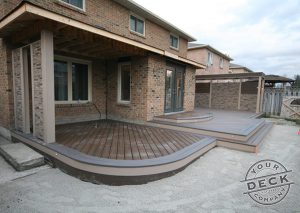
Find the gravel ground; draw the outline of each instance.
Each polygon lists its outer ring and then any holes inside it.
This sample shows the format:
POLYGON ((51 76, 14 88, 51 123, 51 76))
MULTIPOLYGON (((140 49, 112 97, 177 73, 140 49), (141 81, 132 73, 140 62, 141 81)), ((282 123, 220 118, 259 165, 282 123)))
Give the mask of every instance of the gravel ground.
MULTIPOLYGON (((257 212, 300 212, 300 135, 296 135, 300 127, 294 126, 283 126, 275 125, 267 137, 258 154, 247 153, 218 147, 210 151, 183 171, 172 177, 143 185, 135 186, 115 186, 97 185, 86 183, 67 175, 56 169, 44 168, 22 178, 8 178, 0 183, 0 212, 127 212, 257 212), (242 194, 247 187, 239 181, 244 179, 248 169, 252 164, 263 159, 272 159, 280 162, 288 169, 292 169, 292 180, 296 183, 291 188, 284 200, 277 204, 269 206, 260 205, 255 202, 247 195, 242 194)), ((6 173, 10 168, 0 157, 0 173, 6 173)))

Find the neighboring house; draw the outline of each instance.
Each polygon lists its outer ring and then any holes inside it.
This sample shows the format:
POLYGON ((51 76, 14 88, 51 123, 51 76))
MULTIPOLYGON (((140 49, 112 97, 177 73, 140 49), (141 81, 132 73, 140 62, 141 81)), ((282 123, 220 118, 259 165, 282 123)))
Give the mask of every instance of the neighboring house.
POLYGON ((241 65, 230 63, 229 70, 230 73, 250 73, 255 72, 246 67, 241 65))
MULTIPOLYGON (((194 38, 145 9, 132 1, 116 0, 79 0, 75 1, 65 0, 42 1, 36 0, 9 0, 1 2, 0 38, 2 38, 0 46, 1 58, 0 75, 1 79, 0 96, 0 132, 8 137, 12 129, 32 136, 46 143, 51 143, 55 141, 55 125, 60 124, 101 119, 112 119, 144 122, 152 119, 167 112, 190 111, 194 109, 195 80, 195 69, 205 68, 200 61, 188 59, 187 47, 189 42, 195 41, 194 38)), ((222 69, 227 70, 230 58, 223 54, 219 54, 224 60, 222 69)), ((213 59, 220 67, 220 62, 217 56, 213 59)))
POLYGON ((190 43, 188 45, 188 52, 187 54, 189 59, 206 65, 205 69, 197 69, 196 75, 201 75, 220 74, 225 74, 229 73, 229 63, 234 59, 232 59, 227 55, 221 52, 209 45, 204 44, 190 43))

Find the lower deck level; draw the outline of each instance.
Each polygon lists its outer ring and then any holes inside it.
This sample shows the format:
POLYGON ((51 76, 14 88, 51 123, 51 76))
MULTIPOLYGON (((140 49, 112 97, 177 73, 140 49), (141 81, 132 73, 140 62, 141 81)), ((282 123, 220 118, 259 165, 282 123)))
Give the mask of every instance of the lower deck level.
MULTIPOLYGON (((249 152, 256 152, 264 137, 268 132, 272 125, 265 123, 263 119, 255 119, 253 114, 248 114, 245 119, 245 113, 236 113, 230 112, 227 116, 225 111, 215 113, 210 110, 211 119, 204 121, 198 121, 178 123, 169 123, 165 120, 149 122, 144 124, 131 123, 112 120, 102 120, 60 125, 56 125, 56 142, 48 144, 43 143, 31 135, 27 135, 16 131, 12 133, 13 138, 21 141, 43 153, 54 164, 64 171, 83 180, 99 183, 104 183, 116 185, 144 183, 172 175, 183 169, 202 155, 216 146, 221 146, 249 152), (214 129, 219 127, 219 132, 214 129), (232 132, 235 128, 235 134, 232 132), (231 141, 229 135, 233 138, 231 141), (228 123, 232 123, 231 127, 228 123), (206 127, 205 132, 203 127, 206 127)), ((197 117, 197 110, 192 113, 186 113, 191 118, 197 117)), ((184 119, 184 113, 177 117, 184 119)), ((176 116, 171 116, 171 119, 176 119, 176 116)), ((166 115, 163 119, 169 119, 166 115)), ((203 113, 208 111, 200 110, 203 113)))

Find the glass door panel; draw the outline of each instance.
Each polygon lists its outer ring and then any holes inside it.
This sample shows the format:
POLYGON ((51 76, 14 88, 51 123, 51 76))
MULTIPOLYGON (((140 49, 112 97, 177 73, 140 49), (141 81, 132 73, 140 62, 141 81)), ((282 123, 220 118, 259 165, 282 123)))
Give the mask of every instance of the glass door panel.
POLYGON ((173 102, 173 83, 174 79, 173 74, 174 71, 168 70, 166 72, 165 90, 165 111, 167 112, 171 112, 173 107, 172 108, 173 102))

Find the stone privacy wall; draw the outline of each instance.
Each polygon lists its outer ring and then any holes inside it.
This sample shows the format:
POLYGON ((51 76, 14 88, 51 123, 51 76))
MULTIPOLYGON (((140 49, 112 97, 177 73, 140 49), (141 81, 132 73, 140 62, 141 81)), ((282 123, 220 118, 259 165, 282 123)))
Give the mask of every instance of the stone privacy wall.
POLYGON ((187 65, 185 73, 185 77, 184 93, 184 111, 192 111, 194 110, 195 102, 195 69, 187 65))
POLYGON ((101 119, 104 119, 106 114, 106 90, 105 67, 105 62, 100 60, 92 61, 92 103, 84 104, 56 104, 55 110, 56 118, 56 124, 61 124, 79 122, 95 120, 99 120, 100 116, 96 108, 96 107, 100 110, 101 114, 101 119), (96 106, 95 108, 94 103, 96 106))
MULTIPOLYGON (((218 109, 238 110, 239 92, 239 83, 232 82, 222 83, 212 83, 212 104, 211 108, 218 109)), ((257 95, 257 82, 244 82, 241 87, 240 106, 240 111, 249 111, 254 112, 256 111, 257 95)), ((209 98, 210 94, 209 87, 209 83, 203 83, 201 84, 197 84, 198 89, 196 89, 195 102, 195 107, 209 108, 209 98)))
POLYGON ((257 112, 256 111, 257 95, 255 94, 241 94, 240 110, 245 111, 257 112))
POLYGON ((0 41, 0 59, 1 57, 0 64, 0 135, 5 136, 3 137, 9 138, 10 134, 9 130, 14 126, 14 117, 13 119, 14 114, 14 110, 13 89, 13 83, 12 60, 12 53, 9 47, 7 47, 5 43, 1 38, 0 41))
POLYGON ((195 96, 195 107, 200 108, 209 108, 209 98, 210 94, 208 93, 196 93, 195 96))
MULTIPOLYGON (((112 0, 85 0, 86 7, 84 12, 73 7, 63 3, 58 0, 26 0, 38 6, 54 12, 88 24, 122 36, 163 50, 167 51, 185 58, 187 57, 187 40, 183 38, 180 38, 179 47, 179 51, 170 48, 170 31, 146 19, 145 20, 145 36, 140 36, 129 31, 129 18, 131 11, 112 0)), ((20 4, 22 0, 7 0, 1 2, 2 9, 1 14, 1 18, 8 13, 19 4, 20 4)))
POLYGON ((43 84, 42 79, 43 81, 41 62, 42 53, 41 52, 41 41, 38 41, 31 44, 32 58, 32 72, 33 86, 32 90, 33 96, 33 102, 32 102, 34 110, 33 117, 33 123, 34 133, 36 137, 43 140, 44 136, 44 124, 43 103, 43 84))
POLYGON ((217 109, 221 109, 236 110, 238 106, 239 87, 239 83, 213 83, 212 86, 212 108, 217 109))
POLYGON ((23 101, 24 103, 23 81, 21 56, 21 52, 20 49, 17 49, 12 51, 13 68, 14 76, 14 90, 15 104, 14 109, 15 107, 15 129, 21 131, 23 131, 25 127, 24 126, 24 117, 23 119, 24 111, 24 106, 23 101))

